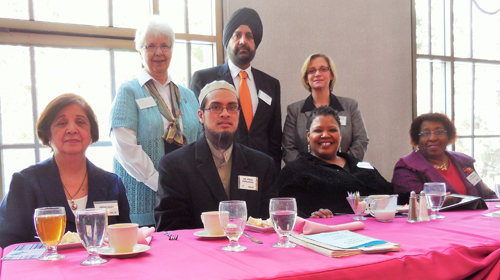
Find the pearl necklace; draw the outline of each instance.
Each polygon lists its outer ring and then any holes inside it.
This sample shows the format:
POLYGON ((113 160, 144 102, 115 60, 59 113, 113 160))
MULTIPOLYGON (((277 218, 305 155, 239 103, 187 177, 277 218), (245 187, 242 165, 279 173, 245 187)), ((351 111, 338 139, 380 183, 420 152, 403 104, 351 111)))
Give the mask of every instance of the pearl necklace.
POLYGON ((443 156, 443 161, 442 165, 438 166, 433 164, 434 168, 436 168, 436 169, 445 171, 449 168, 446 165, 444 157, 443 156))
MULTIPOLYGON (((78 194, 82 187, 84 183, 87 176, 87 170, 85 174, 85 175, 81 184, 78 190, 75 194, 76 195, 71 196, 71 195, 65 186, 63 182, 62 184, 65 191, 70 197, 71 202, 71 206, 70 204, 72 210, 76 210, 78 209, 78 205, 75 203, 73 198, 78 194)), ((62 183, 62 180, 61 181, 62 183)))

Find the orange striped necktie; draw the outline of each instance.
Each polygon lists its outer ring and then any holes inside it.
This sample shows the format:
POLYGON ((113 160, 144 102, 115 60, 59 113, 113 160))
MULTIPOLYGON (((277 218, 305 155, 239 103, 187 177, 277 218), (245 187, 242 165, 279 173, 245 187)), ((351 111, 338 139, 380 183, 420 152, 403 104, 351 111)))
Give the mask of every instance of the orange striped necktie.
POLYGON ((248 130, 250 130, 251 123, 253 119, 253 111, 252 102, 249 89, 247 82, 247 72, 243 71, 242 70, 239 74, 239 75, 241 79, 239 87, 239 97, 241 106, 248 130))

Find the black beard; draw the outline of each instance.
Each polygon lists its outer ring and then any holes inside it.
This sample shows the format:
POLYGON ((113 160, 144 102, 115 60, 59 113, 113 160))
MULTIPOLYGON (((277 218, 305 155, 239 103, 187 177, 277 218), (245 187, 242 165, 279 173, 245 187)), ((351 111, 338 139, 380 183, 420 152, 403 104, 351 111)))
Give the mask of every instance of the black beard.
POLYGON ((243 46, 239 46, 236 50, 228 49, 228 55, 230 59, 235 65, 240 66, 244 66, 248 64, 252 61, 255 56, 255 50, 251 51, 249 47, 245 45, 241 45, 243 46), (241 58, 236 54, 242 49, 243 49, 247 50, 249 54, 248 57, 241 58))
POLYGON ((205 134, 207 138, 213 145, 216 149, 221 150, 226 150, 232 145, 234 137, 235 132, 224 131, 219 133, 212 130, 206 128, 205 130, 205 134))

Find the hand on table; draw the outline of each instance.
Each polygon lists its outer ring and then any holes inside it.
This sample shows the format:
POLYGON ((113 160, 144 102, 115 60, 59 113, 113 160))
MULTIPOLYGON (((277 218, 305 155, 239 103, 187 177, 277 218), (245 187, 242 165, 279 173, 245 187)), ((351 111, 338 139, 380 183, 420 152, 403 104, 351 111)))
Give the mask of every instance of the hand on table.
POLYGON ((333 214, 329 209, 318 209, 320 210, 311 213, 311 218, 333 218, 334 215, 333 214))

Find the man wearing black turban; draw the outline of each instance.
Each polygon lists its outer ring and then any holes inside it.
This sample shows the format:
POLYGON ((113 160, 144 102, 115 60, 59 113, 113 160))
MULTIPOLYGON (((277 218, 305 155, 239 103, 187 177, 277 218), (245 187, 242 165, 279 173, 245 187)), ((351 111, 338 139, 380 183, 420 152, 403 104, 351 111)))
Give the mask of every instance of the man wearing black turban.
POLYGON ((250 64, 262 40, 263 32, 263 25, 257 12, 249 8, 242 8, 233 13, 226 23, 223 33, 223 43, 229 59, 225 64, 211 68, 198 71, 193 74, 191 86, 191 90, 198 96, 202 88, 207 84, 216 80, 224 80, 239 89, 241 79, 239 75, 242 71, 246 72, 248 88, 250 92, 253 114, 254 115, 249 129, 243 111, 240 114, 239 125, 235 140, 244 145, 269 155, 274 159, 277 172, 281 169, 281 159, 282 155, 281 146, 282 131, 281 124, 280 84, 278 80, 263 72, 254 68, 250 64))

